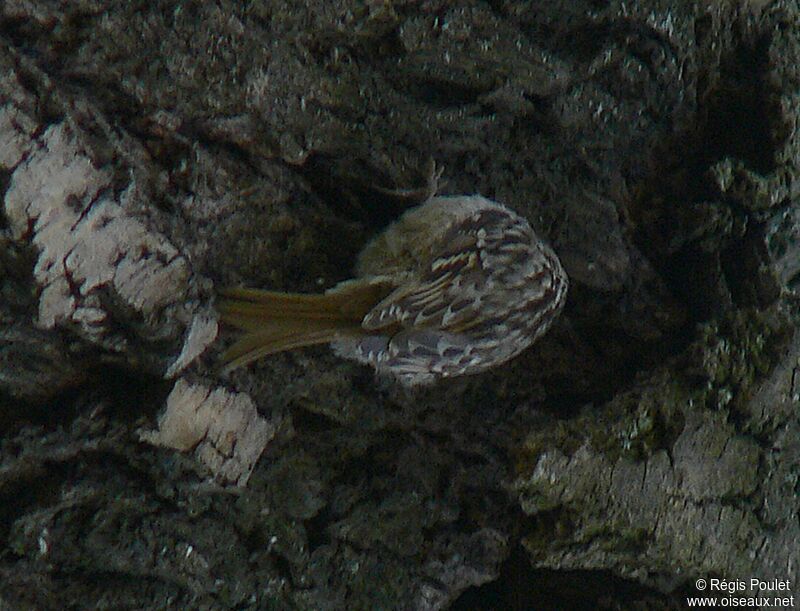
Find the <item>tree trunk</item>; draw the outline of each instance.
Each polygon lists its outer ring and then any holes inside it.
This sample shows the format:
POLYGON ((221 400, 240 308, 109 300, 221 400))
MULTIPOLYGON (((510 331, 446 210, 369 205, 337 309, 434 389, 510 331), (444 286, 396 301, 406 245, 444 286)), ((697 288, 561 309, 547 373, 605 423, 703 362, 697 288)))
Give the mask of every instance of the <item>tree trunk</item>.
POLYGON ((800 439, 797 310, 800 234, 798 201, 800 10, 795 2, 624 3, 430 2, 162 2, 141 4, 37 1, 0 5, 0 593, 2 608, 438 609, 685 608, 687 596, 799 596, 800 439), (444 170, 440 193, 483 193, 523 214, 558 253, 572 281, 567 308, 548 336, 510 363, 479 376, 449 381, 411 394, 321 347, 274 355, 226 377, 214 373, 226 341, 213 307, 215 290, 232 285, 316 293, 347 278, 360 248, 400 212, 426 195, 426 170, 432 160, 444 170))

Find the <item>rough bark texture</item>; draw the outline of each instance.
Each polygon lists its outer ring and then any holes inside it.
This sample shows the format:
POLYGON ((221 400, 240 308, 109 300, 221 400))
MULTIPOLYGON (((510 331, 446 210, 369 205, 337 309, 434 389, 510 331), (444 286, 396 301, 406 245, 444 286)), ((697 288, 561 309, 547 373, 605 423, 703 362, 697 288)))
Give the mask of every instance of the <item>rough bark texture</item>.
POLYGON ((697 578, 790 580, 792 594, 800 597, 800 333, 795 332, 800 272, 800 133, 800 9, 796 2, 550 2, 480 1, 186 2, 119 3, 9 0, 0 9, 0 608, 284 608, 315 609, 682 608, 697 578), (444 169, 444 193, 482 193, 516 209, 555 246, 573 282, 566 312, 548 336, 513 362, 490 373, 408 394, 322 348, 276 355, 222 380, 212 372, 219 346, 213 288, 240 284, 312 292, 344 279, 363 243, 412 201, 431 159, 444 169))

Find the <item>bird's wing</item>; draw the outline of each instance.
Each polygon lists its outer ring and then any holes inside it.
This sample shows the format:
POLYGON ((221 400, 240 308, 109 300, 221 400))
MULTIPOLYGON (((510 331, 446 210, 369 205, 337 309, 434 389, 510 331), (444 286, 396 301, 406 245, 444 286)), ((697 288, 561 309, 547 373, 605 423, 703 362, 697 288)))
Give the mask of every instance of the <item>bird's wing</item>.
POLYGON ((434 328, 456 333, 466 330, 487 316, 483 302, 493 291, 492 283, 504 280, 505 270, 513 268, 513 259, 528 255, 532 237, 527 221, 507 210, 483 209, 446 231, 434 254, 419 272, 377 304, 363 319, 361 327, 371 331, 398 324, 404 328, 434 328))

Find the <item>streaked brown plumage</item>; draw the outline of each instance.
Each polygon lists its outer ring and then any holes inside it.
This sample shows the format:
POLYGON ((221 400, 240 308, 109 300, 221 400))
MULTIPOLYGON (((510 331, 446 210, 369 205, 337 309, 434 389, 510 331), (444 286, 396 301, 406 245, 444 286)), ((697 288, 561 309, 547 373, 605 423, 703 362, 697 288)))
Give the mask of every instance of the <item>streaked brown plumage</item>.
POLYGON ((481 372, 513 358, 546 332, 565 304, 568 278, 555 253, 537 237, 527 221, 503 205, 478 196, 433 197, 405 214, 367 245, 358 258, 356 278, 339 284, 320 296, 245 289, 226 290, 218 307, 223 321, 246 332, 222 357, 225 369, 232 369, 271 353, 313 344, 330 343, 339 355, 372 365, 379 373, 389 373, 408 385, 424 384, 440 378, 481 372))

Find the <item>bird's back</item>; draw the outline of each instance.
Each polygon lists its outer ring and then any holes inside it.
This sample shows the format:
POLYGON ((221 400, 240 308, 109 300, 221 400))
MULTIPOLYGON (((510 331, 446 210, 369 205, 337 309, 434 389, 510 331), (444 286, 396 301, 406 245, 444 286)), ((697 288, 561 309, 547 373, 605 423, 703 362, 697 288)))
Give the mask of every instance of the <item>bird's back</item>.
POLYGON ((499 204, 478 195, 473 196, 440 196, 432 197, 424 203, 409 210, 366 245, 360 254, 356 266, 357 277, 406 275, 423 266, 446 245, 443 240, 451 229, 480 210, 498 208, 499 204))

